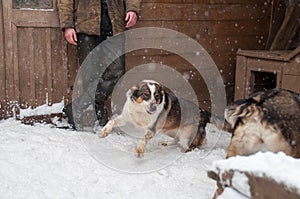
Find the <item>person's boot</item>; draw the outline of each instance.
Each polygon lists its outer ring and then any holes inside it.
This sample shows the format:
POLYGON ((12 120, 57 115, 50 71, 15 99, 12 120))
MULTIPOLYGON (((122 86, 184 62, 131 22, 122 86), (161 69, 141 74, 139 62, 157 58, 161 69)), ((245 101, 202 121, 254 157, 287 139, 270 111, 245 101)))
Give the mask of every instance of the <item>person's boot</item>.
POLYGON ((103 126, 101 127, 105 126, 108 121, 108 112, 104 104, 95 104, 95 109, 97 118, 100 126, 103 126))
POLYGON ((63 108, 63 110, 62 110, 65 115, 67 119, 68 124, 74 129, 76 130, 75 124, 73 116, 72 105, 72 103, 69 103, 68 105, 63 108))
POLYGON ((82 116, 84 111, 82 110, 75 109, 76 111, 76 113, 73 113, 73 109, 74 103, 69 103, 63 110, 64 113, 67 118, 67 120, 70 126, 75 130, 83 130, 82 120, 82 116))
POLYGON ((89 116, 89 120, 94 120, 92 121, 86 121, 87 117, 83 122, 83 118, 81 117, 85 117, 88 115, 84 113, 92 103, 91 102, 91 98, 87 95, 83 96, 83 95, 74 100, 66 106, 63 110, 67 118, 68 123, 70 124, 73 129, 78 130, 82 130, 84 125, 85 127, 86 125, 84 124, 90 125, 86 123, 94 123, 96 120, 95 113, 94 115, 92 114, 90 118, 89 116), (82 123, 84 122, 85 124, 82 123))

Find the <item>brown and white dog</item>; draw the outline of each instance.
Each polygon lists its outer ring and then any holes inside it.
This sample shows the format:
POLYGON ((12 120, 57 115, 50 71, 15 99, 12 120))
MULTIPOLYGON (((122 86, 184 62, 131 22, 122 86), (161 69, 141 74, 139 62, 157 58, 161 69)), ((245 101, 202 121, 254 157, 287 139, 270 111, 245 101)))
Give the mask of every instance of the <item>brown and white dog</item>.
POLYGON ((237 155, 248 155, 253 154, 259 151, 283 152, 291 156, 298 158, 300 157, 300 95, 287 90, 279 89, 273 89, 265 92, 258 92, 247 99, 239 100, 228 106, 225 111, 225 118, 232 128, 232 133, 233 133, 231 142, 228 148, 227 158, 237 155))
POLYGON ((169 142, 162 142, 161 145, 169 145, 179 143, 182 148, 185 151, 201 146, 205 138, 206 133, 205 131, 205 127, 210 118, 210 113, 200 108, 193 103, 187 100, 179 99, 173 94, 157 82, 152 80, 143 80, 140 84, 129 89, 126 95, 127 98, 123 108, 122 113, 115 118, 111 120, 103 127, 99 133, 99 137, 104 137, 111 133, 112 129, 117 126, 122 126, 127 123, 131 123, 137 126, 145 129, 145 134, 136 147, 136 155, 139 157, 143 156, 147 142, 159 131, 164 133, 169 136, 174 138, 174 140, 169 142), (195 118, 195 114, 200 117, 195 118))

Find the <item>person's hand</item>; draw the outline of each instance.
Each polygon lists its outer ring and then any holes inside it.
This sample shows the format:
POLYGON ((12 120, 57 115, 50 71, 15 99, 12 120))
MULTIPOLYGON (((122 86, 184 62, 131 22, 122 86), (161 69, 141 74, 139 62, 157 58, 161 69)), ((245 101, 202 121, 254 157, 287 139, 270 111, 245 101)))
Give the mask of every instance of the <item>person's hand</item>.
POLYGON ((66 28, 64 32, 64 36, 65 38, 70 44, 77 45, 77 37, 76 32, 74 28, 66 28))
POLYGON ((127 12, 125 19, 126 23, 127 21, 126 25, 126 29, 127 28, 131 27, 135 25, 137 21, 137 14, 135 12, 131 11, 127 12))

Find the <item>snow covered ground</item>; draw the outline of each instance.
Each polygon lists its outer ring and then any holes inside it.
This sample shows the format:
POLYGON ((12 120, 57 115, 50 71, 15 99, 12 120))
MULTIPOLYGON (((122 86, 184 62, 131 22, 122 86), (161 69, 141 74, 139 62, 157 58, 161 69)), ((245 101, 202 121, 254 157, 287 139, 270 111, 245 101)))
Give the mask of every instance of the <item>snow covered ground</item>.
POLYGON ((54 128, 50 125, 37 124, 33 126, 24 125, 14 119, 0 120, 0 198, 65 198, 149 198, 199 198, 204 199, 212 197, 216 188, 215 181, 207 177, 207 171, 214 161, 223 159, 226 155, 226 149, 229 143, 230 135, 216 130, 213 125, 208 125, 207 141, 203 148, 184 154, 176 147, 169 147, 161 148, 154 139, 147 147, 145 156, 141 159, 134 157, 134 150, 135 144, 129 136, 113 134, 101 140, 94 134, 87 132, 78 132, 67 129, 54 128))

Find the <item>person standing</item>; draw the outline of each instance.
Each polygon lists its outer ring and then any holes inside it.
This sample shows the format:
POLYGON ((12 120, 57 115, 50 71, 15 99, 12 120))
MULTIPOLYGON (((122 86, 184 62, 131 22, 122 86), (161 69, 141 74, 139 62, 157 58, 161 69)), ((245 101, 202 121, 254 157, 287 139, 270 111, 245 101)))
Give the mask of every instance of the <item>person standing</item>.
MULTIPOLYGON (((58 5, 60 24, 61 29, 64 31, 64 36, 68 43, 77 46, 79 64, 82 65, 85 59, 94 48, 110 37, 118 34, 135 25, 139 16, 140 8, 140 0, 59 0, 58 5)), ((107 108, 104 106, 107 99, 112 92, 115 85, 119 79, 125 72, 125 59, 123 55, 112 61, 112 62, 104 72, 94 94, 96 115, 100 126, 104 126, 108 120, 107 108)), ((84 71, 82 79, 83 79, 83 94, 67 105, 63 110, 68 119, 68 121, 74 129, 79 129, 81 125, 77 126, 75 124, 80 124, 82 113, 91 103, 90 103, 93 98, 91 93, 87 92, 91 86, 91 84, 84 74, 95 73, 95 71, 84 71), (76 113, 72 112, 76 109, 76 113)), ((104 50, 113 53, 114 47, 104 50)), ((124 46, 120 46, 121 50, 124 46)))

